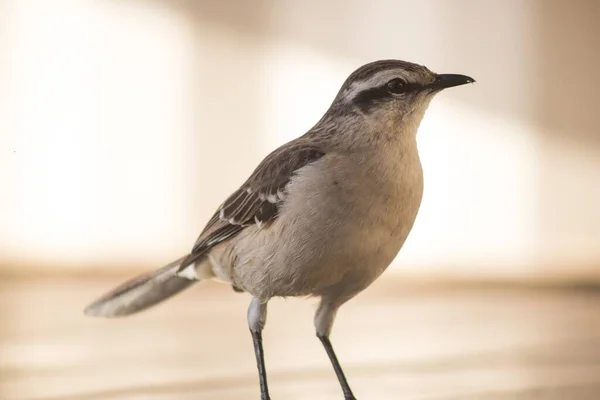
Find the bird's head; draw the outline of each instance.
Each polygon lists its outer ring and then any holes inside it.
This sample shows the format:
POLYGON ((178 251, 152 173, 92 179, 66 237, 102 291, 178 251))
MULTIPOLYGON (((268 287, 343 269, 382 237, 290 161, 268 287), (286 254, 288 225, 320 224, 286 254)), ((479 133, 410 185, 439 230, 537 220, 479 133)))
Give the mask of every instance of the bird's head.
POLYGON ((353 72, 344 82, 333 103, 334 109, 358 112, 362 117, 366 117, 370 120, 376 119, 388 125, 395 122, 412 123, 418 125, 431 99, 442 90, 452 87, 475 82, 473 78, 464 75, 452 74, 436 74, 424 66, 399 60, 381 60, 364 65, 353 72))

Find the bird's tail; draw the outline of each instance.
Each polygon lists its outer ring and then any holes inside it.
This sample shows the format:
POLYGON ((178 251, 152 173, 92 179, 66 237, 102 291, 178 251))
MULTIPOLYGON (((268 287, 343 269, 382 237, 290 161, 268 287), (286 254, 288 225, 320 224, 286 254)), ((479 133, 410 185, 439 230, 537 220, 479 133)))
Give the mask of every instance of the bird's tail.
POLYGON ((138 276, 122 284, 104 295, 86 307, 84 313, 89 316, 111 318, 128 316, 146 309, 180 292, 199 281, 176 272, 187 255, 155 271, 138 276))

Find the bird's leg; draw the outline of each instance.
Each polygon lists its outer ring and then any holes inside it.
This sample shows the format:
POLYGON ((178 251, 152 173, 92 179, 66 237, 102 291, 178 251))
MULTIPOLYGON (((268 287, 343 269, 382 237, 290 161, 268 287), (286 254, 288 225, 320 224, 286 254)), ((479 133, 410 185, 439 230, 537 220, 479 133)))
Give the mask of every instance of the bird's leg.
POLYGON ((261 400, 270 400, 264 359, 264 354, 262 342, 262 331, 266 323, 267 311, 267 302, 261 302, 258 298, 253 298, 249 307, 247 315, 248 322, 253 341, 255 355, 257 363, 257 367, 259 375, 259 379, 261 394, 261 400))
POLYGON ((329 338, 328 336, 317 334, 317 338, 318 337, 322 343, 326 351, 333 366, 335 372, 343 391, 345 400, 356 400, 350 388, 346 378, 337 358, 329 338))
POLYGON ((338 307, 334 307, 329 303, 322 300, 316 312, 314 321, 316 330, 317 336, 323 345, 331 362, 343 392, 345 400, 356 400, 348 383, 344 373, 335 353, 329 337, 338 307))

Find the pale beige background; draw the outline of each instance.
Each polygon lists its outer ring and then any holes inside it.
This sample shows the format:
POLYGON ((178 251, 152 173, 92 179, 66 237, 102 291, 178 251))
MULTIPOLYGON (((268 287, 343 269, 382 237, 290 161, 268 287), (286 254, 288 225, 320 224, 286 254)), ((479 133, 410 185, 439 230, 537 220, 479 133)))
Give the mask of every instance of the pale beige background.
MULTIPOLYGON (((245 317, 249 294, 236 294, 227 286, 208 283, 136 316, 120 321, 86 318, 81 311, 86 304, 138 271, 155 268, 186 252, 215 208, 274 147, 308 130, 326 109, 344 79, 355 67, 378 58, 399 58, 422 63, 439 72, 463 73, 475 77, 478 83, 445 92, 434 101, 422 125, 419 140, 426 177, 425 201, 412 234, 390 272, 339 312, 332 339, 358 399, 453 400, 595 400, 600 398, 600 292, 582 286, 528 287, 495 285, 501 279, 576 279, 597 289, 600 276, 600 116, 598 105, 600 62, 600 1, 552 0, 213 0, 0 0, 0 399, 11 400, 258 399, 256 366, 245 317), (473 285, 447 285, 443 278, 476 279, 473 285), (408 277, 433 279, 421 286, 408 277), (492 278, 492 286, 477 280, 492 278)), ((263 340, 273 399, 341 399, 337 381, 311 325, 315 299, 273 299, 263 340)))
POLYGON ((599 278, 600 272, 600 118, 598 111, 600 56, 600 1, 546 0, 311 1, 3 0, 0 4, 0 268, 5 271, 88 272, 137 270, 159 266, 187 251, 212 211, 272 148, 308 130, 324 112, 344 78, 360 64, 381 58, 400 58, 425 64, 436 71, 470 74, 478 83, 445 93, 433 102, 422 126, 419 139, 426 176, 426 194, 414 231, 394 266, 393 273, 461 277, 568 277, 599 278))

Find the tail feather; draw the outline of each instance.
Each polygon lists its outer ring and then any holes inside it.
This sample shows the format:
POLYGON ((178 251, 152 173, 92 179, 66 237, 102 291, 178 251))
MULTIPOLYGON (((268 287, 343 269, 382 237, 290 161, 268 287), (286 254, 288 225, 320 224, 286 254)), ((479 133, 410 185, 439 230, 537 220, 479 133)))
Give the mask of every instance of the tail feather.
POLYGON ((177 272, 182 262, 187 256, 179 259, 155 271, 138 276, 122 284, 104 295, 86 307, 84 313, 89 316, 111 318, 127 316, 144 310, 178 293, 199 281, 189 279, 178 275, 177 272))

